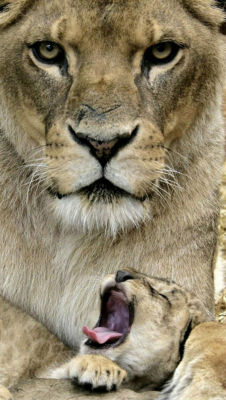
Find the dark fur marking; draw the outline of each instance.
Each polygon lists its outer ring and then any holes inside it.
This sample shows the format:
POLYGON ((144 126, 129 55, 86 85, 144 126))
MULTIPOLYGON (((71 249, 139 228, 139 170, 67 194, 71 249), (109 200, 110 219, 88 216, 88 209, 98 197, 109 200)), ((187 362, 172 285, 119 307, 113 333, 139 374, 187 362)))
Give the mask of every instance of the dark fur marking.
POLYGON ((226 35, 226 22, 225 22, 221 25, 220 29, 220 33, 223 33, 221 34, 226 35))
MULTIPOLYGON (((216 0, 218 4, 219 7, 222 8, 225 13, 226 13, 226 0, 216 0)), ((225 35, 226 35, 226 17, 225 20, 222 24, 220 28, 220 32, 225 35)))
MULTIPOLYGON (((226 14, 226 0, 215 0, 217 7, 221 8, 226 14)), ((225 35, 226 35, 226 18, 225 20, 222 24, 220 28, 220 32, 225 35)))
POLYGON ((151 294, 152 295, 160 297, 158 296, 160 296, 166 300, 171 307, 171 303, 167 296, 166 296, 163 294, 159 292, 148 283, 148 286, 150 290, 151 294))
POLYGON ((225 12, 226 10, 226 0, 215 0, 217 7, 222 8, 225 12))
POLYGON ((180 360, 182 360, 184 354, 185 346, 187 340, 191 332, 192 328, 192 322, 191 319, 186 329, 183 340, 180 344, 179 351, 180 356, 180 360))
POLYGON ((81 385, 83 386, 85 390, 90 391, 92 391, 93 387, 91 383, 87 382, 86 382, 83 384, 81 385))
POLYGON ((9 3, 7 3, 3 5, 0 5, 0 12, 7 12, 8 10, 9 3))

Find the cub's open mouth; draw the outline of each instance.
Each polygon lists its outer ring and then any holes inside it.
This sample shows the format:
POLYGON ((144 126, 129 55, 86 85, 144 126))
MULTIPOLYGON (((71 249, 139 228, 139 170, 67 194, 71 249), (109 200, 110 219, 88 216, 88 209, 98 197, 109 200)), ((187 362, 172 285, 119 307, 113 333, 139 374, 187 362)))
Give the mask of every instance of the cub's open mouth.
POLYGON ((83 327, 83 333, 89 338, 85 344, 89 346, 94 348, 115 347, 121 344, 125 339, 129 333, 133 322, 134 314, 134 306, 132 302, 128 302, 126 295, 121 290, 114 286, 105 292, 102 298, 101 308, 101 312, 100 317, 96 325, 92 330, 87 327, 83 327))

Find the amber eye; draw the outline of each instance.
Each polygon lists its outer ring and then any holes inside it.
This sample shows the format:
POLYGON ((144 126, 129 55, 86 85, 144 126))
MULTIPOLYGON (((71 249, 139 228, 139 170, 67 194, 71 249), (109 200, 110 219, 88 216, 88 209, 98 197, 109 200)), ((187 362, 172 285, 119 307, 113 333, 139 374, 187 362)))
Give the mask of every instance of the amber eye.
POLYGON ((142 66, 144 68, 149 68, 149 70, 151 66, 166 64, 172 61, 176 56, 181 48, 185 47, 183 46, 173 42, 161 42, 148 48, 145 52, 143 57, 142 66))
POLYGON ((32 50, 33 54, 37 60, 48 64, 58 64, 58 65, 63 63, 65 59, 65 53, 63 49, 57 44, 53 42, 47 41, 43 41, 41 42, 37 42, 30 46, 32 50))
POLYGON ((172 43, 168 42, 162 42, 164 43, 160 43, 154 46, 152 46, 152 53, 153 57, 157 59, 158 60, 164 60, 168 58, 172 53, 173 51, 173 47, 172 43))

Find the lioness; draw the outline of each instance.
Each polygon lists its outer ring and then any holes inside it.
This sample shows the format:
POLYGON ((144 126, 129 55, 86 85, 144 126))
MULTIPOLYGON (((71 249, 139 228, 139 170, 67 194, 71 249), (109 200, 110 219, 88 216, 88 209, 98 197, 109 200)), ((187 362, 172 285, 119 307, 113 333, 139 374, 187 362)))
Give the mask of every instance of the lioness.
MULTIPOLYGON (((70 346, 77 346, 81 337, 81 327, 86 323, 91 327, 97 318, 96 305, 91 302, 104 275, 129 265, 143 272, 172 280, 195 293, 209 312, 213 313, 213 264, 217 234, 218 188, 223 158, 223 122, 220 109, 221 105, 224 59, 224 43, 220 28, 224 19, 220 1, 208 0, 60 0, 0 0, 0 182, 1 190, 0 213, 0 295, 34 317, 70 346)), ((17 352, 27 353, 23 345, 17 352)))

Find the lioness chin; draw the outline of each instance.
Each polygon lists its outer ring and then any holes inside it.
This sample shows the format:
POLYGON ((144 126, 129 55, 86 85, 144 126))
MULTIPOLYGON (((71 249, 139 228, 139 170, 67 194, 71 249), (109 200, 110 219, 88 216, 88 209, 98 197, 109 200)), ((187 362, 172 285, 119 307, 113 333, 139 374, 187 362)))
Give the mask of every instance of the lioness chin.
POLYGON ((92 327, 97 319, 98 300, 92 305, 99 283, 106 274, 130 266, 141 272, 168 279, 195 293, 211 316, 213 315, 213 269, 217 237, 218 189, 224 153, 223 119, 221 113, 222 87, 224 76, 224 43, 221 29, 224 19, 221 1, 207 0, 105 0, 53 0, 0 0, 0 186, 1 190, 0 215, 0 294, 14 305, 33 316, 68 345, 74 347, 81 340, 81 327, 86 323, 92 327))

